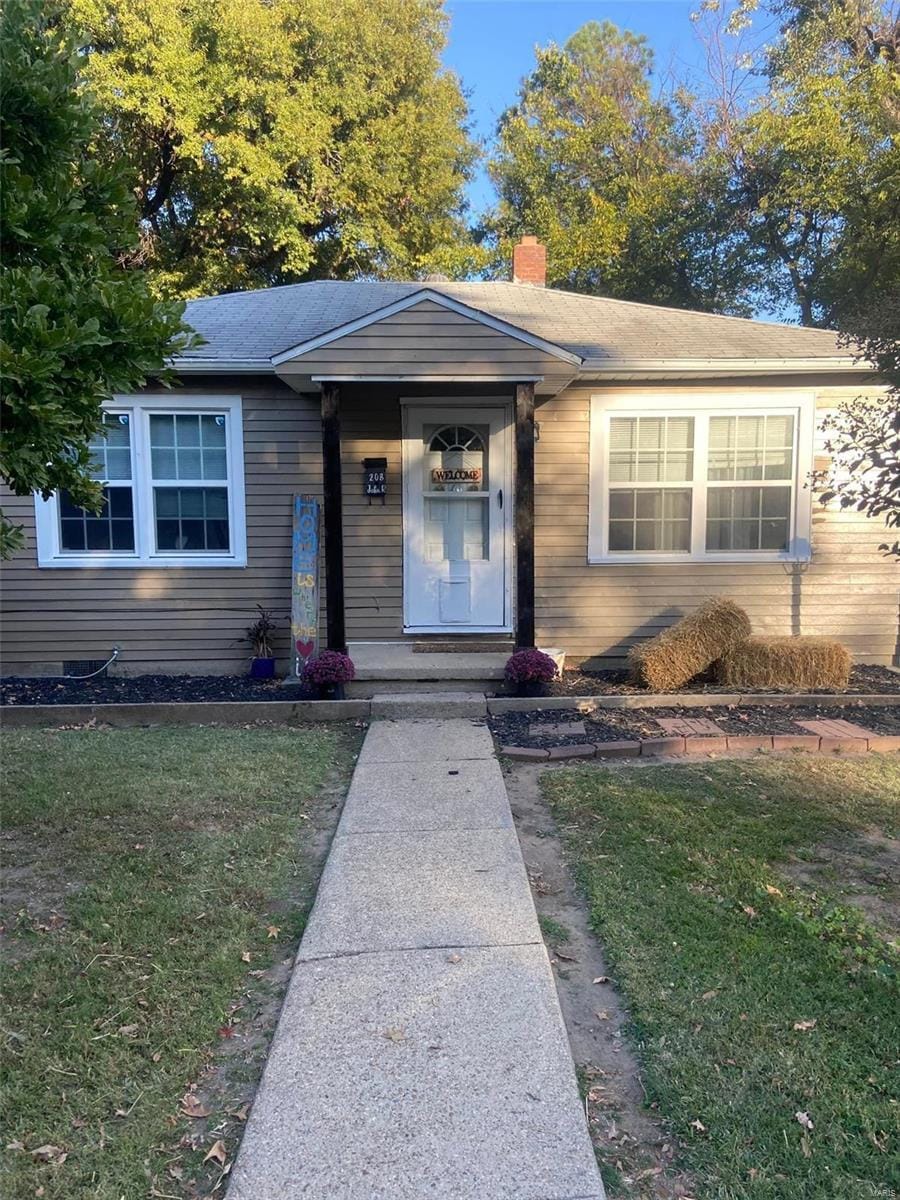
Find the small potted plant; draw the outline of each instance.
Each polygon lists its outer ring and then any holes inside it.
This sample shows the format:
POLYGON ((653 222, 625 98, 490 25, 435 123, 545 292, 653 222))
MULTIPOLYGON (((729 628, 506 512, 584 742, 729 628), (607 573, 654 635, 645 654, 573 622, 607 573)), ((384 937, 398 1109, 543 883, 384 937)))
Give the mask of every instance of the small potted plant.
POLYGON ((250 677, 256 679, 272 679, 275 673, 275 658, 273 653, 271 640, 276 624, 271 612, 258 605, 259 617, 253 624, 246 629, 245 637, 253 649, 250 667, 250 677))
POLYGON ((332 650, 324 650, 306 661, 303 670, 303 679, 318 688, 320 699, 339 700, 344 699, 344 685, 354 679, 355 667, 349 656, 343 652, 332 650))
POLYGON ((514 652, 507 662, 505 669, 505 677, 508 683, 513 686, 516 695, 524 697, 547 695, 547 684, 554 679, 557 673, 556 663, 550 656, 537 649, 522 649, 514 652))

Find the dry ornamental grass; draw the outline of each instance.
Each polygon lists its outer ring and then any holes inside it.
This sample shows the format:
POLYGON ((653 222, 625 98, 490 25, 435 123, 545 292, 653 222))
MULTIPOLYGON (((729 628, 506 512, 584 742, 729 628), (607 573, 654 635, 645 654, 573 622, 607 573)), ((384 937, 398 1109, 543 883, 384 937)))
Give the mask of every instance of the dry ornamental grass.
POLYGON ((846 648, 834 640, 812 637, 751 637, 731 647, 717 665, 717 680, 723 684, 743 689, 773 689, 790 691, 824 689, 844 690, 848 685, 852 659, 846 648))
POLYGON ((633 679, 654 692, 667 693, 682 687, 698 674, 707 669, 731 649, 748 638, 751 632, 751 624, 746 612, 731 600, 718 598, 707 601, 686 617, 648 642, 633 647, 629 653, 628 662, 633 679))

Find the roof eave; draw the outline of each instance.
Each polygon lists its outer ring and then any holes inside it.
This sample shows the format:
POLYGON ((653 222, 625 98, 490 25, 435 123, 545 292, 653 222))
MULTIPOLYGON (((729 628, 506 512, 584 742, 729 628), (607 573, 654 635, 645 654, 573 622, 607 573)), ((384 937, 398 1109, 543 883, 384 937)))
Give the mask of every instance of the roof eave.
POLYGON ((180 373, 201 374, 274 374, 274 369, 270 359, 233 360, 218 358, 175 357, 166 361, 168 366, 180 373))
POLYGON ((831 356, 819 358, 780 358, 632 359, 589 358, 584 361, 580 373, 581 377, 602 378, 642 378, 738 375, 750 375, 864 372, 875 369, 873 363, 848 356, 831 356))
MULTIPOLYGON (((648 378, 789 374, 867 372, 877 369, 871 362, 849 356, 817 358, 658 359, 621 359, 591 358, 583 360, 577 373, 581 378, 648 378)), ((279 355, 274 359, 244 359, 202 358, 193 356, 169 358, 167 365, 183 374, 276 374, 279 355)))

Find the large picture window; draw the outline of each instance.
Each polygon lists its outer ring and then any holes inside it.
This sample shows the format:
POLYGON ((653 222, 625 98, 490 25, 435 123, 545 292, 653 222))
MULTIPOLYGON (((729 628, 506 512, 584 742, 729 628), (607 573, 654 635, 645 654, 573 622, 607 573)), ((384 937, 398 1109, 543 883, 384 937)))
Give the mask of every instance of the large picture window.
POLYGON ((802 483, 809 466, 801 434, 812 418, 802 399, 792 396, 790 404, 780 397, 766 408, 765 397, 746 396, 738 410, 734 394, 691 400, 683 394, 673 395, 669 404, 660 407, 664 395, 645 396, 646 408, 640 407, 632 397, 595 396, 592 401, 591 454, 590 561, 724 561, 804 558, 808 556, 809 504, 802 483))
POLYGON ((36 498, 39 564, 46 566, 241 566, 246 564, 240 400, 233 397, 174 398, 170 396, 124 398, 104 414, 104 430, 91 443, 94 478, 103 484, 103 509, 97 514, 78 508, 64 491, 46 501, 36 498))

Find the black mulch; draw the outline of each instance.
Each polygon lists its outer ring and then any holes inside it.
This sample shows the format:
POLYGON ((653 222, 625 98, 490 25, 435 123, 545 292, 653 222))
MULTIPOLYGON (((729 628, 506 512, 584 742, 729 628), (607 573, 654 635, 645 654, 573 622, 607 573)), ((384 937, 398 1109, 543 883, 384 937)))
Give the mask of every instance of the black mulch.
POLYGON ((38 678, 5 678, 0 681, 0 705, 123 704, 135 703, 172 702, 283 701, 318 698, 316 690, 300 684, 283 687, 280 680, 258 681, 246 676, 188 676, 146 675, 130 677, 105 677, 101 675, 89 680, 38 678))
MULTIPOLYGON (((561 680, 554 681, 548 688, 550 695, 606 695, 646 693, 646 689, 629 682, 627 670, 584 671, 580 670, 567 670, 561 680)), ((857 665, 852 669, 849 686, 842 694, 900 694, 900 675, 884 667, 875 665, 857 665)), ((679 690, 686 693, 699 694, 733 693, 736 689, 722 686, 709 679, 699 679, 679 690)), ((820 694, 830 693, 832 689, 819 689, 820 694)))
POLYGON ((640 710, 604 710, 588 714, 558 710, 510 713, 489 718, 489 725, 499 744, 541 748, 553 746, 668 736, 657 722, 657 718, 707 718, 713 720, 723 733, 735 735, 744 734, 803 733, 795 721, 841 718, 880 734, 900 735, 900 706, 866 706, 862 701, 850 701, 847 705, 811 706, 711 706, 684 708, 659 708, 640 710), (566 724, 582 720, 585 734, 531 733, 532 727, 566 724))

